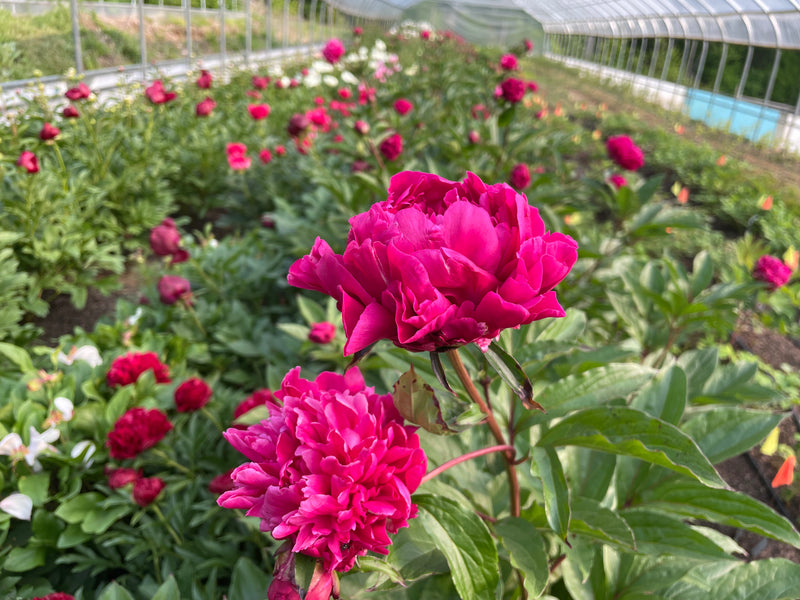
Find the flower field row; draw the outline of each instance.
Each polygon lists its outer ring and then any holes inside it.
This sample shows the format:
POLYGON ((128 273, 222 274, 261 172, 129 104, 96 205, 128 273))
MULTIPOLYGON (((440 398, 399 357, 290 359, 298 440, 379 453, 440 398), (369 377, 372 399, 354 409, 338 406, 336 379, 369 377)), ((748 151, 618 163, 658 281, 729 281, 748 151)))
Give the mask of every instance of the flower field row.
MULTIPOLYGON (((738 319, 748 313, 782 334, 797 336, 797 250, 790 241, 799 216, 790 203, 745 196, 744 168, 704 148, 669 172, 656 166, 669 151, 602 106, 567 106, 535 83, 535 63, 522 45, 504 54, 470 46, 450 33, 407 27, 381 40, 330 41, 316 61, 235 73, 224 83, 202 68, 182 85, 159 78, 105 106, 78 80, 56 107, 37 98, 1 134, 3 179, 0 380, 0 595, 55 599, 380 598, 720 598, 746 589, 748 598, 770 600, 799 596, 800 566, 785 560, 742 561, 746 550, 708 524, 727 525, 800 547, 793 524, 761 503, 728 488, 713 466, 767 439, 797 397, 793 377, 735 353, 727 343, 738 319), (128 260, 138 261, 145 285, 139 304, 124 301, 93 329, 63 337, 56 348, 33 346, 30 314, 45 314, 52 294, 68 294, 80 305, 90 287, 112 288, 128 260)), ((779 491, 791 489, 795 450, 784 442, 773 451, 788 464, 774 482, 779 491)))

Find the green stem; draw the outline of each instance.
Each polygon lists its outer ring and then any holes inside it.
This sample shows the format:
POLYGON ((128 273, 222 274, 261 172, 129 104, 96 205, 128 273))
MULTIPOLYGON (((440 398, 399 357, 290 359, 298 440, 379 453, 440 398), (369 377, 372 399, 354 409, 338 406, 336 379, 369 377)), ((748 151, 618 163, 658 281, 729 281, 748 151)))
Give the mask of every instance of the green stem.
POLYGON ((156 514, 158 518, 162 523, 175 541, 177 545, 182 545, 183 541, 177 533, 168 522, 165 517, 159 506, 155 503, 150 505, 150 506, 156 514))
POLYGON ((152 448, 151 451, 154 455, 159 457, 165 464, 182 472, 185 474, 190 475, 193 479, 194 475, 193 471, 181 464, 172 459, 168 456, 161 450, 156 448, 152 448))
POLYGON ((200 331, 204 338, 208 336, 200 321, 190 301, 184 299, 183 303, 189 313, 192 317, 196 325, 200 331))
MULTIPOLYGON (((479 407, 482 412, 486 415, 489 428, 499 445, 507 446, 507 443, 493 413, 478 391, 459 356, 457 349, 447 350, 447 355, 465 389, 470 397, 479 407)), ((504 452, 506 463, 506 470, 509 482, 511 514, 515 517, 520 516, 520 489, 514 461, 514 450, 512 446, 511 449, 504 452)))
POLYGON ((206 407, 203 407, 200 409, 202 413, 219 431, 223 431, 223 428, 220 422, 206 407))
POLYGON ((59 162, 64 178, 63 183, 65 192, 69 191, 69 175, 59 147, 58 143, 54 141, 53 144, 58 162, 59 162))

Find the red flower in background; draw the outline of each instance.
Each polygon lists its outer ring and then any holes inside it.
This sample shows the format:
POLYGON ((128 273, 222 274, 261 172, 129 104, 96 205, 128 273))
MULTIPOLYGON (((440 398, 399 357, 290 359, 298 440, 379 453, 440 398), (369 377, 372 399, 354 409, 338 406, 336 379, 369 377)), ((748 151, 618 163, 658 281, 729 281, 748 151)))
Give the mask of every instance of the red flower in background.
POLYGON ((247 170, 251 165, 251 159, 246 155, 247 149, 245 144, 241 143, 228 143, 226 147, 227 158, 229 165, 232 170, 247 170))
POLYGON ((507 101, 513 104, 520 102, 524 96, 526 89, 525 83, 517 78, 506 78, 500 85, 501 96, 507 101))
POLYGON ((169 218, 165 218, 160 224, 151 230, 149 238, 151 249, 156 255, 163 256, 167 256, 172 255, 179 251, 181 237, 173 219, 169 218))
POLYGON ((110 469, 106 467, 105 471, 108 481, 109 487, 113 489, 118 489, 136 481, 138 479, 142 477, 142 473, 141 469, 123 468, 110 469))
POLYGON ((334 340, 336 329, 335 325, 329 322, 312 323, 308 338, 308 339, 317 344, 326 344, 334 340))
POLYGON ((512 71, 518 69, 519 65, 518 61, 515 55, 511 54, 506 54, 501 57, 500 62, 500 67, 504 70, 512 71))
POLYGON ((65 95, 68 99, 73 101, 87 99, 91 96, 92 93, 90 88, 84 83, 80 82, 78 86, 71 88, 66 91, 65 95))
POLYGON ((322 54, 326 61, 332 64, 337 63, 345 53, 345 48, 343 42, 337 38, 333 38, 326 44, 322 51, 322 54))
POLYGON ((191 292, 190 282, 185 278, 175 275, 165 275, 160 278, 157 287, 161 302, 167 305, 172 305, 182 299, 190 304, 191 292))
POLYGON ((513 167, 510 174, 510 184, 516 189, 520 191, 528 187, 531 181, 531 177, 529 168, 526 164, 520 163, 513 167))
POLYGON ((201 70, 201 73, 199 77, 196 82, 197 87, 203 89, 209 89, 212 84, 212 76, 210 72, 206 70, 201 70))
POLYGON ((175 92, 167 92, 164 88, 162 80, 155 80, 150 86, 145 89, 145 96, 154 104, 163 104, 171 101, 175 99, 177 95, 175 92))
POLYGON ((618 189, 627 185, 627 181, 625 177, 620 174, 613 174, 608 178, 608 182, 615 188, 618 189))
POLYGON ((394 104, 394 109, 399 115, 404 116, 410 112, 413 108, 413 104, 408 100, 404 98, 396 100, 394 104))
POLYGON ((282 145, 279 145, 275 147, 275 154, 278 156, 285 156, 286 152, 286 148, 282 145))
POLYGON ((111 457, 118 460, 134 458, 147 449, 157 444, 173 427, 164 413, 156 409, 145 409, 138 406, 130 409, 121 417, 117 420, 113 428, 109 433, 106 442, 111 457))
POLYGON ((42 597, 37 597, 32 600, 75 600, 73 595, 67 593, 61 592, 53 592, 42 597))
POLYGON ((292 137, 298 137, 307 130, 311 123, 308 117, 303 113, 295 113, 289 119, 287 127, 287 133, 292 137))
POLYGON ((354 130, 360 135, 366 135, 370 132, 370 127, 368 123, 362 120, 357 120, 354 124, 354 130))
POLYGON ((25 169, 30 174, 38 173, 40 169, 37 157, 32 151, 23 151, 16 162, 16 165, 25 169))
POLYGON ((244 400, 238 404, 234 411, 234 420, 258 406, 264 406, 274 401, 272 392, 269 389, 263 388, 254 392, 244 400))
POLYGON ((145 507, 151 504, 159 495, 166 485, 162 479, 157 477, 152 477, 148 478, 142 478, 134 482, 132 493, 133 500, 141 507, 145 507))
POLYGON ((196 116, 200 117, 209 116, 213 111, 216 108, 217 104, 211 97, 206 97, 203 101, 199 102, 196 106, 196 116))
POLYGON ((193 412, 205 406, 211 398, 212 390, 204 380, 197 378, 190 378, 179 385, 174 392, 174 401, 178 412, 193 412))
POLYGON ((359 36, 363 34, 363 28, 359 26, 357 26, 353 28, 353 35, 355 36, 359 36))
POLYGON ((63 110, 62 114, 64 118, 79 118, 79 112, 76 107, 71 105, 67 105, 63 110))
POLYGON ((769 255, 763 255, 757 261, 753 271, 753 277, 768 284, 769 289, 773 291, 786 284, 792 276, 792 269, 788 266, 779 258, 769 255))
POLYGON ((259 120, 267 118, 269 116, 271 109, 269 104, 248 104, 248 110, 251 117, 255 120, 259 120))
POLYGON ((263 164, 267 164, 272 161, 272 154, 269 149, 262 149, 259 153, 259 159, 263 164))
POLYGON ((208 490, 215 495, 219 495, 234 488, 234 484, 231 478, 234 469, 230 469, 230 470, 215 477, 208 483, 208 490))
POLYGON ((44 141, 51 140, 57 137, 60 133, 59 129, 48 122, 45 122, 39 134, 40 139, 44 141))
POLYGON ((608 156, 620 167, 627 170, 634 171, 642 167, 644 163, 643 151, 627 136, 621 135, 619 136, 612 136, 608 138, 606 145, 608 156))
POLYGON ((529 52, 533 50, 534 46, 533 42, 525 38, 524 43, 527 52, 529 52))
POLYGON ((262 90, 267 88, 270 82, 270 77, 262 77, 254 75, 251 80, 253 87, 257 89, 262 90))
POLYGON ((171 383, 167 366, 160 362, 155 352, 136 353, 132 352, 121 356, 114 360, 107 374, 107 384, 111 387, 129 385, 136 382, 141 374, 148 370, 152 370, 157 383, 171 383))
POLYGON ((473 130, 471 130, 468 134, 468 139, 471 145, 472 144, 478 144, 480 141, 480 135, 477 131, 473 130))
POLYGON ((482 104, 475 104, 471 110, 471 114, 473 119, 477 119, 488 120, 491 114, 490 110, 486 106, 482 104))
POLYGON ((430 39, 431 33, 430 31, 426 30, 422 30, 420 33, 420 35, 421 39, 426 40, 430 39))
POLYGON ((381 153, 387 160, 392 161, 399 157, 403 150, 403 139, 399 134, 395 133, 381 142, 379 149, 381 153))

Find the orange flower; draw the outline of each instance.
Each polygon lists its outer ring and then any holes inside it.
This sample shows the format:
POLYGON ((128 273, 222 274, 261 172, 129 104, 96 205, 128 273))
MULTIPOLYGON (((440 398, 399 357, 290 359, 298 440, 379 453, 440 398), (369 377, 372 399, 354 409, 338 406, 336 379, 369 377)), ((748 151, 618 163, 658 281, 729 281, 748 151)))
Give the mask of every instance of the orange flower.
POLYGON ((766 196, 762 196, 759 200, 759 207, 763 210, 770 210, 773 204, 773 200, 771 194, 766 196))
POLYGON ((689 191, 687 187, 682 187, 677 195, 677 199, 678 203, 682 204, 686 204, 689 199, 689 191))
POLYGON ((601 139, 602 135, 602 132, 599 130, 597 129, 592 132, 592 139, 597 140, 601 139))
POLYGON ((771 484, 773 488, 785 485, 790 485, 793 481, 793 474, 796 463, 796 455, 791 455, 785 459, 785 460, 778 471, 771 484))
POLYGON ((676 124, 674 127, 675 132, 679 135, 683 135, 685 132, 685 128, 684 126, 680 124, 676 124))
POLYGON ((796 271, 798 268, 798 263, 800 263, 800 252, 792 247, 790 247, 784 255, 783 259, 784 263, 792 269, 792 271, 796 271))
POLYGON ((716 162, 717 166, 721 167, 725 165, 727 161, 727 157, 724 155, 720 155, 716 162))

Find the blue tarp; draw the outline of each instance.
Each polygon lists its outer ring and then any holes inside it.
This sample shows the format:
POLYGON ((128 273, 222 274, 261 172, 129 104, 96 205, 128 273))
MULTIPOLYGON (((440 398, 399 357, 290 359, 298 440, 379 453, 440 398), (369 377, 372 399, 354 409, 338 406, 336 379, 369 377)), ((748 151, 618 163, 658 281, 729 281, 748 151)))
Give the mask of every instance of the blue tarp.
POLYGON ((722 95, 700 90, 688 90, 686 104, 688 116, 692 119, 701 121, 711 126, 726 129, 731 133, 740 135, 754 141, 759 141, 765 138, 770 138, 775 134, 780 117, 780 111, 751 102, 736 99, 722 95))

